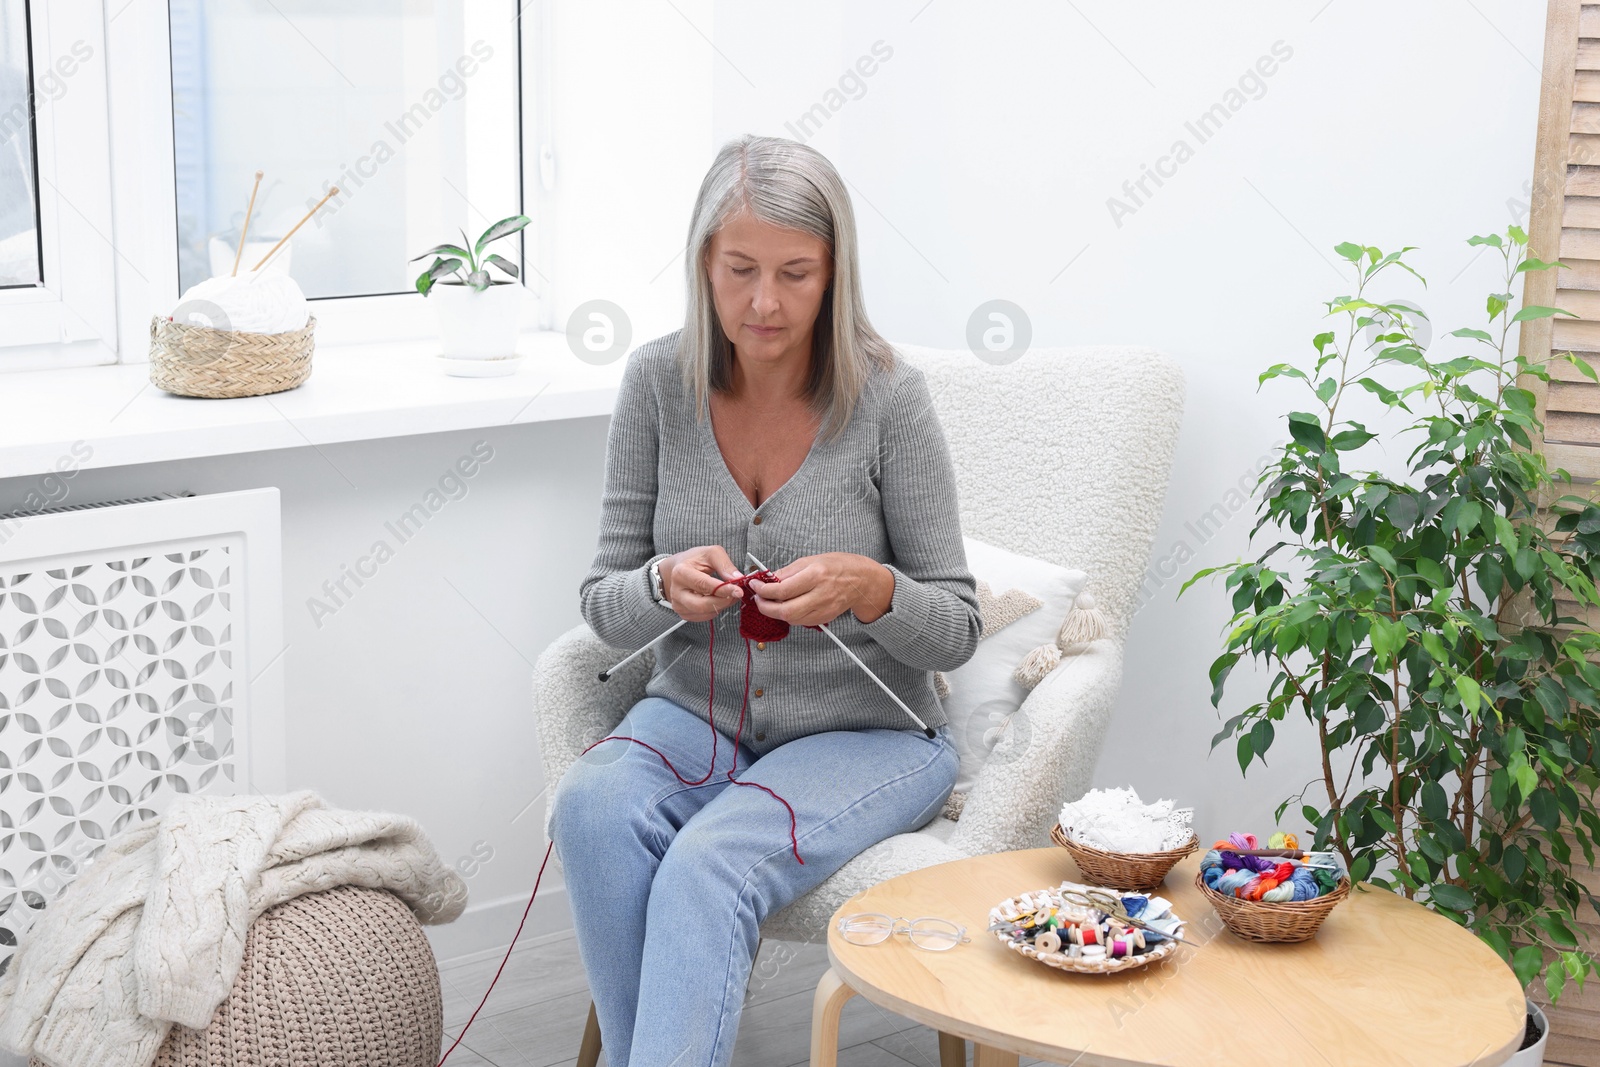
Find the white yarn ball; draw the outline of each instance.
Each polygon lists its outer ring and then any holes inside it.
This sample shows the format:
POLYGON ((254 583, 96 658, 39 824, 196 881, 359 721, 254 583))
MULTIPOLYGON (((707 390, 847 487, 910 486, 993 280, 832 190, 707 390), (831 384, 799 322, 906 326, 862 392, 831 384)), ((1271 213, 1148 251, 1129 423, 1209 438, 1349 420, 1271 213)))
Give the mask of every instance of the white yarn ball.
POLYGON ((186 291, 172 315, 173 321, 241 332, 271 334, 283 333, 304 328, 309 318, 309 308, 303 292, 291 276, 269 270, 232 276, 218 276, 200 282, 186 291))

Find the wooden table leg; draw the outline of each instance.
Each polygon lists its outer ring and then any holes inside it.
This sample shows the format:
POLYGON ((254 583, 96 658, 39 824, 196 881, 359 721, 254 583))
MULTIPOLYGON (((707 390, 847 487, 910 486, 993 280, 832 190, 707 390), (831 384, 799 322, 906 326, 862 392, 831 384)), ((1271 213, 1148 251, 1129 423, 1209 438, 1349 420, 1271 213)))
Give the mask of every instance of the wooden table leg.
POLYGON ((1019 1057, 1017 1053, 1000 1050, 980 1044, 975 1044, 973 1067, 1018 1067, 1019 1057))
POLYGON ((940 1031, 938 1035, 938 1046, 940 1062, 940 1067, 966 1067, 967 1061, 965 1040, 961 1037, 940 1031))
POLYGON ((830 967, 820 978, 814 995, 811 1038, 810 1067, 837 1067, 840 1019, 843 1006, 855 993, 830 967))

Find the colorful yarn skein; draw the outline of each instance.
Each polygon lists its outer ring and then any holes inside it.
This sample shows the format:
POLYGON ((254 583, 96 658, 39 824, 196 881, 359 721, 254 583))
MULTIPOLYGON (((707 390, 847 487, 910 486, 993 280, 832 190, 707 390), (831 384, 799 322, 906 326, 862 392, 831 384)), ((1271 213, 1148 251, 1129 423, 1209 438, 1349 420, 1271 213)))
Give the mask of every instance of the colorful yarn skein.
MULTIPOLYGON (((1255 850, 1260 847, 1256 835, 1232 833, 1228 840, 1215 842, 1200 863, 1200 869, 1208 888, 1220 893, 1251 901, 1292 902, 1311 900, 1335 891, 1340 876, 1336 871, 1310 867, 1296 860, 1244 855, 1236 850, 1255 850)), ((1294 834, 1275 834, 1269 839, 1268 848, 1298 849, 1298 842, 1294 834)))

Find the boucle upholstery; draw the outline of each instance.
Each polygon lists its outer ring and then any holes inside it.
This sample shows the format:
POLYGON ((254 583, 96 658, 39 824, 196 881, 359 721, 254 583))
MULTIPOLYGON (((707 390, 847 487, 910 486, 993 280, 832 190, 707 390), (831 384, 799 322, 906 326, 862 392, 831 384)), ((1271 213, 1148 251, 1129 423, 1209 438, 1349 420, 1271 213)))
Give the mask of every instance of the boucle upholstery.
MULTIPOLYGON (((891 838, 863 853, 762 926, 763 936, 800 941, 821 939, 831 914, 854 893, 889 877, 965 856, 1043 845, 1061 805, 1088 790, 1120 683, 1123 647, 1160 517, 1183 408, 1182 372, 1169 359, 1149 349, 1114 347, 1034 350, 1008 365, 992 366, 965 352, 896 345, 897 351, 923 369, 956 469, 963 534, 1021 553, 1085 571, 1107 623, 1107 636, 1064 661, 1029 697, 986 765, 957 822, 940 817, 916 832, 891 838)), ((621 657, 581 625, 554 641, 535 664, 533 694, 547 782, 553 786, 585 746, 607 733, 642 695, 651 667, 647 653, 602 684, 597 673, 621 657)))
MULTIPOLYGON (((267 1067, 290 1064, 310 1067, 433 1067, 441 1053, 442 1005, 437 962, 420 923, 400 898, 387 890, 342 886, 294 897, 266 910, 249 926, 241 968, 229 994, 203 1030, 174 1025, 157 1051, 154 1067, 267 1067)), ((33 1057, 28 1067, 47 1067, 46 1061, 33 1057)))

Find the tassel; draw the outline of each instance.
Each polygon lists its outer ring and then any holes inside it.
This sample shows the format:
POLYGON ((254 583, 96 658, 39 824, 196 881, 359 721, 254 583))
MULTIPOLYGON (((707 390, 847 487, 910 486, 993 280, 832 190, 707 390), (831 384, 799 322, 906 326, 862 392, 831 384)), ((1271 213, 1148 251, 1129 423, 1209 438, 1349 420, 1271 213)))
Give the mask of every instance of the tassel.
POLYGON ((948 679, 942 671, 933 671, 933 682, 936 695, 941 700, 948 698, 951 692, 951 688, 948 679))
POLYGON ((1059 665, 1062 656, 1082 652, 1090 643, 1105 636, 1107 631, 1105 619, 1091 593, 1084 591, 1078 595, 1072 608, 1061 624, 1054 644, 1039 646, 1028 653, 1013 673, 1014 680, 1025 689, 1032 690, 1059 665))
POLYGON ((1104 616, 1098 608, 1094 596, 1085 590, 1077 596, 1073 607, 1063 622, 1057 637, 1057 646, 1064 653, 1082 651, 1082 646, 1105 636, 1107 627, 1104 616))
POLYGON ((1014 671, 1013 677, 1025 690, 1031 690, 1041 682, 1060 662, 1060 652, 1055 645, 1042 645, 1029 652, 1014 671))

